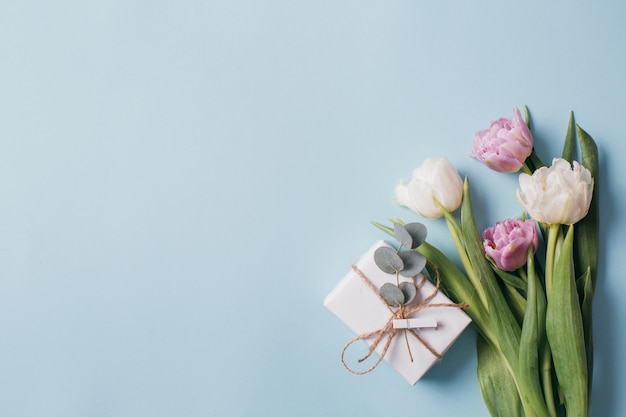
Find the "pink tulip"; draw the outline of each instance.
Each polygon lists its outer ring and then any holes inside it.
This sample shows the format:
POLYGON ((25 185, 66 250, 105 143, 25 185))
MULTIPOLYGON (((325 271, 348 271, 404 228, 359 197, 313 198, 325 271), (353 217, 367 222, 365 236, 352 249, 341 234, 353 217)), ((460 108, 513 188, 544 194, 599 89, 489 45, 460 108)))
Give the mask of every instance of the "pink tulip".
POLYGON ((504 271, 513 271, 521 267, 526 263, 529 246, 533 244, 533 252, 536 251, 538 244, 538 237, 535 220, 529 220, 524 221, 516 219, 509 219, 497 223, 492 227, 485 230, 483 234, 483 243, 487 256, 494 260, 498 268, 504 271))
POLYGON ((477 132, 474 137, 473 149, 470 156, 479 160, 492 169, 499 172, 518 172, 523 165, 527 157, 531 154, 533 146, 533 138, 518 109, 515 107, 515 117, 511 119, 501 118, 491 123, 488 129, 477 132))

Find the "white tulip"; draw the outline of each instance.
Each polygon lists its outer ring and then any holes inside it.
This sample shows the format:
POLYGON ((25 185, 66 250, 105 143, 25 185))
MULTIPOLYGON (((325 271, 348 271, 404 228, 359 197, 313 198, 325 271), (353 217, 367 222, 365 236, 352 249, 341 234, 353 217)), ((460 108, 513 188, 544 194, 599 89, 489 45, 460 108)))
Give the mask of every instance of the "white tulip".
POLYGON ((451 213, 460 206, 463 195, 463 182, 457 171, 446 158, 429 158, 419 167, 415 170, 410 181, 402 180, 395 190, 396 195, 395 202, 400 205, 405 206, 423 216, 429 218, 437 218, 443 215, 435 200, 451 213))
POLYGON ((573 167, 568 161, 560 158, 555 158, 551 167, 542 167, 536 170, 532 175, 520 174, 519 178, 520 188, 517 192, 517 199, 527 212, 536 220, 549 225, 560 224, 570 225, 576 223, 586 215, 589 209, 592 197, 594 182, 590 171, 574 160, 573 167))

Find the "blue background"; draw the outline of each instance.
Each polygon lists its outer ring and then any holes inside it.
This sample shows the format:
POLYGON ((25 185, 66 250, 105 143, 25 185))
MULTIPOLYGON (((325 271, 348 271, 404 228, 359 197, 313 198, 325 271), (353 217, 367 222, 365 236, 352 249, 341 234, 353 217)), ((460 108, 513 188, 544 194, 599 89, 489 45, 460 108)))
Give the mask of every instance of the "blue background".
MULTIPOLYGON (((323 299, 373 241, 386 237, 368 222, 393 217, 422 220, 391 202, 395 184, 429 156, 447 156, 472 181, 480 228, 521 211, 513 196, 517 176, 494 173, 468 157, 474 132, 526 103, 533 115, 538 151, 545 160, 560 153, 570 111, 599 144, 601 152, 602 258, 595 308, 596 370, 591 415, 608 417, 626 414, 626 358, 622 355, 626 283, 620 266, 625 247, 623 175, 626 79, 626 3, 618 1, 323 1, 3 1, 0 5, 0 369, 0 414, 4 416, 275 416, 486 415, 475 377, 475 332, 469 328, 445 356, 416 386, 410 386, 385 363, 362 378, 346 373, 337 358, 342 345, 354 335, 322 305, 323 299)), ((451 242, 442 221, 428 221, 431 242, 452 253, 451 242)))

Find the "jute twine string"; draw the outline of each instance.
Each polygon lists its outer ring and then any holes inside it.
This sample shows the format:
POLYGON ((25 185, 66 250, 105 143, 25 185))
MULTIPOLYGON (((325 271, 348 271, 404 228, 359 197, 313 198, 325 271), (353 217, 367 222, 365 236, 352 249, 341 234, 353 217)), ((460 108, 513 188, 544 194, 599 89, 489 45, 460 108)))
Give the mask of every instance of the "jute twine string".
MULTIPOLYGON (((399 329, 393 328, 393 320, 398 319, 404 319, 423 309, 439 307, 451 307, 466 308, 470 306, 466 304, 448 303, 437 303, 429 304, 439 291, 440 285, 440 279, 439 272, 435 265, 429 262, 434 272, 436 285, 433 292, 418 302, 403 308, 392 309, 382 297, 377 289, 374 285, 357 266, 352 265, 352 269, 362 280, 368 288, 374 292, 382 303, 387 307, 391 314, 385 325, 381 328, 371 332, 359 334, 348 342, 343 348, 341 352, 341 361, 345 369, 354 374, 361 375, 368 373, 375 369, 383 359, 395 336, 402 330, 411 335, 416 339, 438 360, 442 357, 432 346, 413 329, 399 329), (368 350, 367 354, 358 360, 359 364, 369 358, 386 335, 387 336, 381 353, 376 361, 367 369, 363 371, 357 371, 349 367, 344 359, 345 353, 349 346, 359 340, 368 339, 374 337, 374 339, 368 350)), ((427 276, 423 276, 419 283, 415 284, 418 291, 424 285, 427 280, 427 276)), ((407 339, 407 347, 412 362, 412 357, 407 339)), ((415 283, 415 276, 412 278, 415 283)))

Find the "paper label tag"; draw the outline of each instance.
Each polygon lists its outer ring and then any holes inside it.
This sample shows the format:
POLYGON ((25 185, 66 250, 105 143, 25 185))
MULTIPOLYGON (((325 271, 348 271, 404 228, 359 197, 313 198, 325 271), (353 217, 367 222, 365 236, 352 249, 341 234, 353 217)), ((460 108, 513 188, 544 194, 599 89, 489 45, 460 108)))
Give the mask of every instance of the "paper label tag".
POLYGON ((399 329, 422 328, 437 328, 437 321, 433 319, 426 319, 413 318, 409 319, 393 319, 393 328, 399 329))

